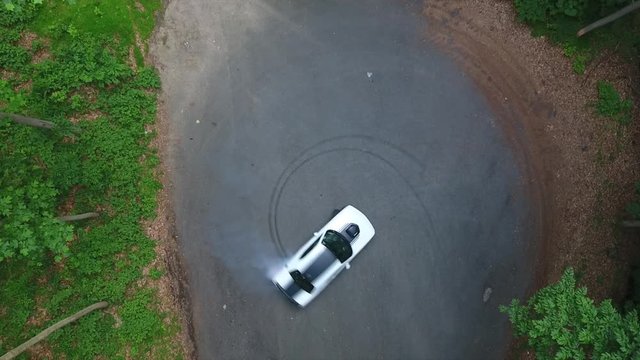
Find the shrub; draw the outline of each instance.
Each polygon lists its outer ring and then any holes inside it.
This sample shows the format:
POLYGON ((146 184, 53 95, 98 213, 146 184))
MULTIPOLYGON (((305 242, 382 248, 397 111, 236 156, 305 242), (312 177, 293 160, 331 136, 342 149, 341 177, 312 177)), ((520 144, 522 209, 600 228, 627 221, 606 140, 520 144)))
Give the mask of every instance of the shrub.
POLYGON ((17 256, 34 259, 39 259, 47 251, 52 251, 58 261, 68 253, 67 243, 71 240, 73 233, 72 227, 55 219, 55 209, 59 193, 52 181, 48 179, 41 158, 51 151, 52 143, 40 134, 39 130, 17 125, 0 119, 0 135, 4 140, 0 145, 0 261, 17 256), (39 145, 33 147, 34 142, 39 145))
POLYGON ((31 58, 28 52, 24 49, 18 46, 6 43, 0 43, 0 68, 16 71, 21 69, 22 67, 27 66, 31 58))
POLYGON ((586 25, 632 2, 632 0, 515 0, 515 6, 520 20, 532 26, 534 35, 543 35, 565 47, 565 53, 572 61, 573 70, 579 74, 583 73, 589 61, 600 53, 604 48, 614 49, 624 57, 633 58, 639 55, 640 47, 640 36, 636 36, 640 31, 640 23, 637 16, 628 16, 617 20, 612 24, 592 32, 586 36, 578 38, 575 33, 586 25))
POLYGON ((598 82, 598 99, 596 106, 597 113, 602 116, 610 118, 623 125, 628 125, 632 119, 632 102, 628 99, 623 100, 612 84, 602 81, 598 82))
POLYGON ((576 279, 572 269, 568 269, 558 283, 546 287, 537 292, 525 305, 521 305, 518 300, 514 300, 508 307, 502 306, 500 310, 508 314, 516 336, 526 337, 528 346, 535 351, 538 360, 556 359, 636 359, 640 357, 640 322, 635 310, 622 315, 615 309, 610 300, 605 300, 598 306, 588 297, 586 287, 576 287, 576 279))

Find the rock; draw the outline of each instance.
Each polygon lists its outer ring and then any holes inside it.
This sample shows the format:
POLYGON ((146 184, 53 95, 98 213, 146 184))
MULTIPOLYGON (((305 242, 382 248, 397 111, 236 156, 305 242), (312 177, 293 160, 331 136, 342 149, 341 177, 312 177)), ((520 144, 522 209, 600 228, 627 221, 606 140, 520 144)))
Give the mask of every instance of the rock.
POLYGON ((484 291, 483 296, 483 303, 487 303, 489 300, 491 296, 492 292, 493 291, 491 287, 487 287, 484 291))

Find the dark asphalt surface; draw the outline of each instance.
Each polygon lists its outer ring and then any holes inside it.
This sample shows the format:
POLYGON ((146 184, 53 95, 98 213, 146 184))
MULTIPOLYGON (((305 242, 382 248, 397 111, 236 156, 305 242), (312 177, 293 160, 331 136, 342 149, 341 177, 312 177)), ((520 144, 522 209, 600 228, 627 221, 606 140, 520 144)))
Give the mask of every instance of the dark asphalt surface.
POLYGON ((275 1, 190 0, 170 2, 153 49, 160 65, 171 126, 177 226, 189 279, 198 352, 201 359, 503 359, 509 339, 507 320, 497 307, 524 293, 532 278, 530 257, 533 226, 530 203, 521 185, 519 169, 484 98, 453 62, 424 40, 426 26, 420 4, 392 1, 275 1), (367 215, 378 232, 370 244, 338 278, 305 310, 291 306, 269 281, 267 276, 328 220, 333 209, 351 203, 367 215))

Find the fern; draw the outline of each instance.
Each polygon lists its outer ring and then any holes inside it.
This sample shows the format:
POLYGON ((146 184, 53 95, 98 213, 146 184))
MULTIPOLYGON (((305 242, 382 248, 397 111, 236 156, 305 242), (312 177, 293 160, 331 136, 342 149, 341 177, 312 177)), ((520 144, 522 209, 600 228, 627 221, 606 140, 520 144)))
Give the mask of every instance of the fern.
POLYGON ((509 306, 501 306, 501 312, 507 313, 517 336, 526 337, 528 346, 536 352, 536 358, 541 360, 562 359, 636 359, 640 354, 640 325, 636 311, 631 311, 623 315, 616 310, 609 299, 597 305, 588 297, 586 288, 576 286, 575 274, 572 269, 568 269, 558 283, 546 287, 540 290, 523 306, 518 300, 513 300, 509 306))

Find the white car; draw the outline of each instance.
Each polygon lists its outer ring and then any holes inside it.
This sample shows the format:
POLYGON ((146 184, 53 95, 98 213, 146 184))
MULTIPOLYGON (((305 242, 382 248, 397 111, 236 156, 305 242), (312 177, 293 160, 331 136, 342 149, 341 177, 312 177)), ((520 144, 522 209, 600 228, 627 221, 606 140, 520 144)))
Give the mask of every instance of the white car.
POLYGON ((283 268, 272 278, 273 283, 293 302, 303 308, 308 304, 344 269, 350 267, 349 262, 370 242, 376 231, 366 216, 354 207, 350 205, 342 209, 299 250, 285 264, 283 268))

